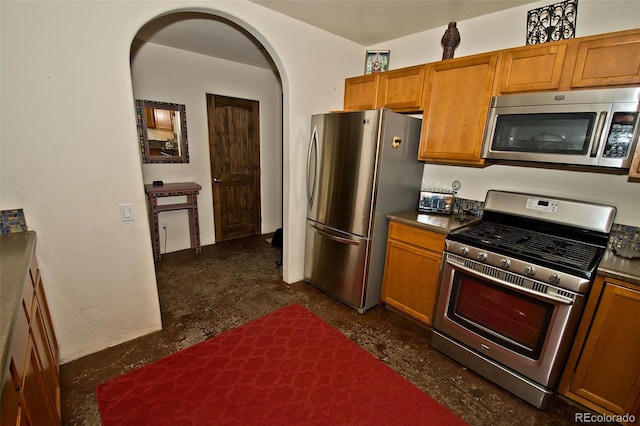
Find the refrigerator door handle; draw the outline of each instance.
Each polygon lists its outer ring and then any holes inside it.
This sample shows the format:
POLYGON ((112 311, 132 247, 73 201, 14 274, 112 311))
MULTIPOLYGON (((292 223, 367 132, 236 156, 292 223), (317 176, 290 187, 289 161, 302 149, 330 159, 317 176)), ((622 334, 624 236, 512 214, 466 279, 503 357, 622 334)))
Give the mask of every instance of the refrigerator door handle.
POLYGON ((307 162, 307 183, 308 205, 310 207, 312 206, 314 201, 316 188, 317 168, 317 160, 318 138, 318 133, 317 128, 318 127, 314 126, 309 146, 307 162), (314 150, 316 154, 314 159, 313 176, 310 176, 311 168, 311 157, 314 150), (311 184, 311 178, 313 178, 313 182, 311 184))
POLYGON ((310 226, 316 230, 319 233, 325 236, 329 239, 333 240, 337 242, 356 246, 360 245, 360 242, 337 236, 327 232, 315 225, 311 224, 310 226))

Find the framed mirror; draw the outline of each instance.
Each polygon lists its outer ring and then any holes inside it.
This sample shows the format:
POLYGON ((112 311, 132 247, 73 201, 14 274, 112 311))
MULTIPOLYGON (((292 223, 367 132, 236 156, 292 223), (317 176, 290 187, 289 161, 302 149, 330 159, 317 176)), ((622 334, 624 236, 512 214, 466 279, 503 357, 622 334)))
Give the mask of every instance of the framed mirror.
POLYGON ((185 105, 144 100, 136 100, 136 111, 139 140, 143 163, 189 163, 187 134, 186 111, 185 105))

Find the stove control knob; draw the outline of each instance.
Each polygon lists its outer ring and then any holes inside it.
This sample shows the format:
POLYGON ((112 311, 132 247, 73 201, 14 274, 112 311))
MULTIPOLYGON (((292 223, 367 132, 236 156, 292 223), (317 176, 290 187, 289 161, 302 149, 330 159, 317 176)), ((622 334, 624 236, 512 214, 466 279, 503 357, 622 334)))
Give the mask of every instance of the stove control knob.
POLYGON ((500 259, 499 263, 504 269, 508 269, 509 268, 511 264, 509 259, 503 258, 504 259, 500 259))
POLYGON ((530 276, 536 275, 535 274, 535 270, 534 266, 529 265, 524 268, 524 271, 525 275, 530 276))
POLYGON ((548 277, 548 281, 552 284, 558 284, 560 281, 560 277, 558 274, 554 273, 548 277))
POLYGON ((469 253, 469 249, 466 247, 462 247, 459 249, 460 255, 461 253, 464 257, 465 256, 469 253))
POLYGON ((485 261, 487 258, 488 257, 486 253, 482 252, 478 252, 476 256, 478 260, 483 261, 485 261))

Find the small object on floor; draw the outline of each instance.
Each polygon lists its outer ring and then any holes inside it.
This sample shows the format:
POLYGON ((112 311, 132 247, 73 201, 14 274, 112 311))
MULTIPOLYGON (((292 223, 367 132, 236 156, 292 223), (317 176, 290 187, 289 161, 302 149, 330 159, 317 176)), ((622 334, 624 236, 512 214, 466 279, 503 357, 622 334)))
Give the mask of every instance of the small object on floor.
POLYGON ((156 180, 152 182, 153 184, 153 186, 163 186, 163 181, 161 180, 156 180))
POLYGON ((282 228, 278 228, 275 232, 272 238, 271 244, 275 247, 279 248, 281 250, 280 259, 279 261, 276 261, 276 266, 282 266, 283 259, 283 255, 282 251, 283 247, 283 230, 282 228))

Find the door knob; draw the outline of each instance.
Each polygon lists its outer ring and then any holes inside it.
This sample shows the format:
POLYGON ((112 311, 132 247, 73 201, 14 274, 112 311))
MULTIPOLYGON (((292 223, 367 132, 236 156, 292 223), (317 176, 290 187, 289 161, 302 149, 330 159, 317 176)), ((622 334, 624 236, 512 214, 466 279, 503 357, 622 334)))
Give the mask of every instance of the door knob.
POLYGON ((222 181, 219 179, 215 178, 214 177, 213 182, 217 183, 221 183, 222 181))

